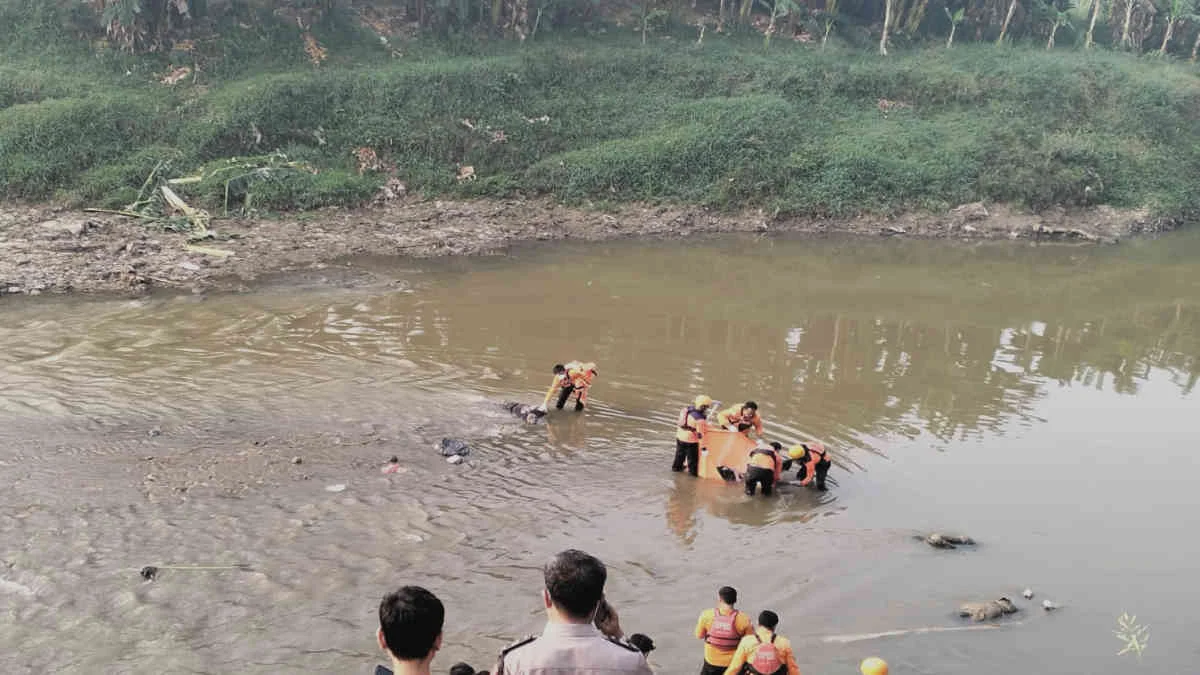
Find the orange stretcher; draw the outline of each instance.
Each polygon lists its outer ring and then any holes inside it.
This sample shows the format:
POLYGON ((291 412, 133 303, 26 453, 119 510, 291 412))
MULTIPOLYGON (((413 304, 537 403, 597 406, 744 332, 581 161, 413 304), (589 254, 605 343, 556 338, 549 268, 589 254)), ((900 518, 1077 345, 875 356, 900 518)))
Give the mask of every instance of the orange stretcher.
POLYGON ((701 452, 698 475, 703 478, 723 480, 716 469, 721 466, 726 466, 740 473, 744 472, 750 451, 756 446, 756 442, 747 437, 746 433, 714 429, 710 427, 702 441, 702 449, 706 448, 708 452, 701 452))

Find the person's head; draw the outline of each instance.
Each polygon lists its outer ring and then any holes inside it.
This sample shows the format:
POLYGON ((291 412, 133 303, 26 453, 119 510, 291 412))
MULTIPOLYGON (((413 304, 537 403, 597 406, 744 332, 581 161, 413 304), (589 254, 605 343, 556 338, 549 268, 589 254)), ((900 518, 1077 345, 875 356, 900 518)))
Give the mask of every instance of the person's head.
POLYGON ((771 442, 770 445, 776 452, 782 452, 783 448, 782 444, 779 442, 771 442))
POLYGON ((702 413, 706 413, 713 403, 712 399, 706 395, 699 395, 694 399, 693 406, 694 408, 702 413))
POLYGON ((444 617, 443 603, 430 591, 418 586, 406 586, 384 596, 379 607, 380 628, 377 634, 380 646, 398 661, 429 662, 441 646, 444 617))
POLYGON ((477 674, 473 667, 463 662, 458 662, 450 668, 449 675, 477 675, 477 674))
POLYGON ((561 364, 556 364, 553 368, 553 374, 558 375, 566 373, 566 369, 565 365, 561 364))
POLYGON ((758 407, 755 401, 748 401, 743 404, 741 411, 741 414, 746 417, 753 417, 757 413, 758 407))
POLYGON ((618 614, 606 600, 602 598, 598 605, 597 605, 593 621, 595 626, 605 635, 611 638, 619 639, 623 637, 623 632, 620 627, 618 614))
POLYGON ((602 598, 607 575, 606 568, 600 560, 582 551, 569 549, 558 553, 544 568, 545 589, 543 593, 546 608, 555 610, 566 621, 579 623, 590 622, 595 611, 602 598))
POLYGON ((635 647, 645 655, 654 650, 655 646, 653 640, 648 636, 638 633, 634 633, 629 639, 629 643, 635 647))
POLYGON ((737 600, 737 590, 728 586, 723 586, 718 591, 718 597, 721 602, 727 605, 732 606, 736 604, 737 600))
POLYGON ((779 617, 775 612, 768 610, 763 610, 758 617, 758 625, 771 631, 775 631, 779 622, 779 617))

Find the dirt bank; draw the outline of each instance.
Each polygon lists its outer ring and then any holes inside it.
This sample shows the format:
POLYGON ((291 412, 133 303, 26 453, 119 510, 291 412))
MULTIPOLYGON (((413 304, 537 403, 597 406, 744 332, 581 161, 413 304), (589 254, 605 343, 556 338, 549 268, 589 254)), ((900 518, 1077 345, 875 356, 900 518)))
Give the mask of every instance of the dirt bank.
POLYGON ((917 213, 890 219, 872 217, 838 220, 772 218, 761 213, 719 214, 698 208, 629 206, 608 213, 570 208, 542 200, 469 201, 412 200, 352 211, 333 209, 289 215, 276 219, 224 220, 214 224, 218 237, 189 248, 185 235, 149 227, 134 219, 41 206, 0 207, 0 295, 75 292, 141 293, 149 289, 234 290, 266 273, 312 268, 345 257, 365 254, 421 257, 502 253, 513 243, 569 239, 595 241, 637 236, 678 237, 700 233, 739 232, 830 234, 941 239, 1016 239, 1112 243, 1130 235, 1172 229, 1176 225, 1151 219, 1145 212, 1106 208, 1026 214, 1005 206, 970 204, 941 214, 917 213))

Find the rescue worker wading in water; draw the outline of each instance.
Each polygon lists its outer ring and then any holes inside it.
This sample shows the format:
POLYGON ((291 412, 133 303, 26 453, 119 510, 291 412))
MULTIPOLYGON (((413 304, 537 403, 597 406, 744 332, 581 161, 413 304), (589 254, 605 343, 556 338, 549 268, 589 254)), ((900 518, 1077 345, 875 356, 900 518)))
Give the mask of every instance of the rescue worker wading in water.
POLYGON ((683 408, 677 421, 677 445, 672 470, 676 472, 682 471, 686 462, 689 474, 698 477, 700 449, 702 440, 707 431, 707 416, 713 400, 705 395, 700 395, 695 398, 693 405, 683 408))
POLYGON ((576 399, 575 410, 579 411, 583 410, 587 401, 588 391, 597 374, 596 363, 581 363, 577 361, 573 361, 566 364, 558 364, 553 367, 554 378, 539 409, 545 411, 552 397, 558 392, 556 409, 562 410, 573 393, 577 395, 576 399))
POLYGON ((753 401, 748 401, 740 406, 736 405, 719 412, 717 419, 719 425, 726 430, 741 432, 745 433, 752 429, 761 437, 763 433, 763 425, 761 417, 758 412, 758 405, 753 401))
POLYGON ((700 671, 701 675, 720 675, 726 672, 743 637, 751 634, 753 630, 748 616, 734 608, 738 595, 734 588, 726 586, 719 589, 717 608, 706 610, 700 614, 694 635, 705 642, 704 653, 704 663, 700 671))
POLYGON ((788 454, 790 461, 799 464, 797 476, 801 486, 808 486, 815 478, 817 490, 826 491, 826 477, 832 465, 825 447, 820 442, 807 442, 790 448, 788 454))
POLYGON ((779 621, 777 613, 767 610, 760 613, 757 626, 752 635, 742 638, 734 656, 723 675, 801 675, 794 656, 794 652, 789 640, 774 633, 779 621))
POLYGON ((745 493, 750 496, 755 495, 756 485, 761 485, 763 496, 770 496, 782 470, 783 460, 780 454, 782 447, 777 441, 768 445, 760 441, 758 445, 749 453, 745 478, 745 493))

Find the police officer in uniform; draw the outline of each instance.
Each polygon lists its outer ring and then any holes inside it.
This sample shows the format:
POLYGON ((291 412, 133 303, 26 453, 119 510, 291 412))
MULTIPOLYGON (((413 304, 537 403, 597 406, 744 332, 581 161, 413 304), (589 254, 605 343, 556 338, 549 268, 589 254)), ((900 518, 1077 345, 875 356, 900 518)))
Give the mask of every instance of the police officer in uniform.
POLYGON ((653 675, 644 656, 638 648, 624 641, 607 637, 593 624, 594 615, 602 599, 607 572, 601 560, 578 550, 570 549, 557 554, 545 567, 543 598, 548 620, 541 635, 528 637, 503 650, 492 675, 611 675, 623 673, 638 675, 653 675))

